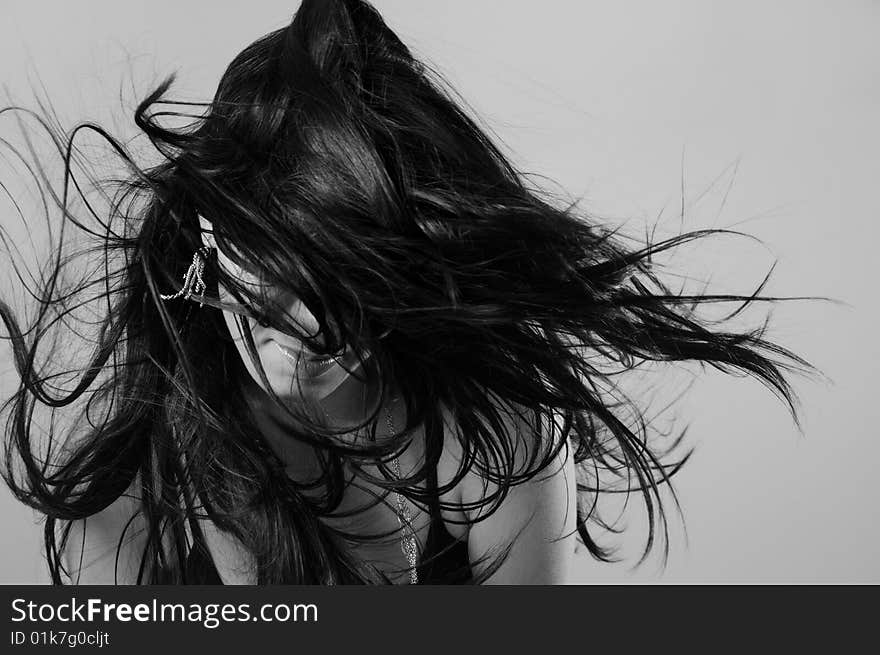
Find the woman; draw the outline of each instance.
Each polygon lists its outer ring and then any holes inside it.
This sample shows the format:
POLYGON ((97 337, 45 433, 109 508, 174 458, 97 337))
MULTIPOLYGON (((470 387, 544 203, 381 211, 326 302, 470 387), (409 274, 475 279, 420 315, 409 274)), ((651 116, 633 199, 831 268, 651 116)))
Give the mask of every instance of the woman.
MULTIPOLYGON (((520 175, 364 1, 305 0, 289 26, 257 40, 233 60, 203 114, 165 99, 170 79, 140 103, 134 120, 164 158, 155 168, 138 169, 120 144, 94 125, 133 170, 104 215, 83 203, 102 229, 89 228, 69 210, 71 184, 57 198, 65 216, 98 244, 99 272, 72 285, 61 283, 74 258, 58 255, 37 294, 40 309, 26 330, 7 303, 0 306, 22 382, 9 404, 7 482, 20 499, 43 512, 49 568, 55 583, 565 583, 578 540, 598 559, 610 560, 614 551, 594 534, 614 527, 602 520, 600 501, 609 493, 641 491, 651 527, 643 558, 667 529, 660 488, 686 459, 655 443, 641 407, 622 398, 616 375, 647 362, 693 361, 757 377, 793 405, 785 371, 809 365, 763 337, 763 330, 737 331, 698 315, 704 303, 734 302, 742 307, 765 297, 674 293, 657 278, 651 256, 718 230, 689 233, 658 243, 629 248, 622 237, 528 188, 520 175), (52 334, 73 332, 79 302, 100 308, 93 353, 71 389, 59 390, 58 372, 49 367, 52 334), (75 409, 75 421, 48 425, 49 440, 29 418, 39 406, 75 409)), ((72 151, 75 131, 61 151, 72 151)))

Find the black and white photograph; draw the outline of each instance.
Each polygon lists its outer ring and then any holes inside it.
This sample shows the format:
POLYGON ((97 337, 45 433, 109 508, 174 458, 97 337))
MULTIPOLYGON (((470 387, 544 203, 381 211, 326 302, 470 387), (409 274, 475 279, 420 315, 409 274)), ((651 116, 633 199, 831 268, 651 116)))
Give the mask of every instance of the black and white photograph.
POLYGON ((0 429, 2 433, 0 584, 55 586, 498 585, 503 586, 874 585, 880 582, 877 471, 878 292, 873 262, 880 232, 880 2, 736 1, 269 0, 247 3, 144 1, 34 2, 3 0, 0 6, 0 429))

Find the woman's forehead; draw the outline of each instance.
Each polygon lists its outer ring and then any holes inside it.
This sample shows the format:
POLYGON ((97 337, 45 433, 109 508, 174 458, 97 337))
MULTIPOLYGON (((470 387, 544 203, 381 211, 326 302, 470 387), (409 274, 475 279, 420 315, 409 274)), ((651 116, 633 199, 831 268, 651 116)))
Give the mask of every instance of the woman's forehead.
POLYGON ((249 270, 248 265, 243 266, 237 263, 240 259, 240 252, 234 244, 230 244, 228 240, 224 241, 224 248, 219 248, 214 232, 212 222, 199 213, 198 217, 201 233, 201 240, 204 245, 214 249, 216 256, 216 263, 226 274, 236 278, 242 283, 252 286, 261 286, 260 277, 254 270, 249 270))
POLYGON ((211 222, 201 214, 198 214, 198 218, 200 229, 203 233, 209 233, 210 236, 212 236, 213 230, 213 226, 211 222))
MULTIPOLYGON (((214 248, 218 250, 218 255, 228 255, 220 251, 217 244, 214 232, 213 223, 199 213, 198 217, 202 241, 206 245, 214 248)), ((227 248, 230 246, 227 242, 227 248)))
POLYGON ((202 242, 207 246, 215 249, 217 258, 217 264, 229 274, 234 276, 243 281, 254 283, 256 279, 255 277, 233 261, 228 254, 219 248, 213 233, 213 227, 211 222, 200 214, 198 216, 201 233, 202 242))

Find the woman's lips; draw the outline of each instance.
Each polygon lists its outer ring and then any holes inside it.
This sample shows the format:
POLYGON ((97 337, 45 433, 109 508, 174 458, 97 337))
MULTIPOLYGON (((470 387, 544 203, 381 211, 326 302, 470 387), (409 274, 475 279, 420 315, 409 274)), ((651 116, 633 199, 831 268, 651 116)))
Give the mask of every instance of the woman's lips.
POLYGON ((290 348, 281 344, 276 341, 272 341, 281 354, 292 362, 299 373, 307 377, 312 378, 318 377, 332 368, 336 362, 336 358, 332 356, 307 355, 304 351, 290 348))

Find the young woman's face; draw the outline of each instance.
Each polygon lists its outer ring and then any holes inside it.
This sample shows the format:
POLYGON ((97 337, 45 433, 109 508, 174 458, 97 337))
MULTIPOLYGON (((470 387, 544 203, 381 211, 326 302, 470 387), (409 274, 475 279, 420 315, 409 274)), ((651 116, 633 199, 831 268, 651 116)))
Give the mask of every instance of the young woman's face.
MULTIPOLYGON (((350 378, 359 363, 352 352, 347 351, 335 358, 316 355, 309 352, 295 336, 286 334, 271 327, 262 327, 251 319, 244 323, 239 315, 231 311, 223 310, 224 319, 230 335, 249 374, 260 387, 268 392, 248 351, 243 330, 249 326, 255 349, 272 391, 281 398, 295 404, 312 405, 326 399, 350 378)), ((238 266, 216 246, 211 230, 211 224, 200 216, 203 242, 216 250, 218 266, 228 275, 247 285, 260 286, 256 277, 238 266)), ((317 334, 319 322, 297 297, 283 299, 282 305, 286 306, 290 320, 308 334, 317 334)), ((222 285, 218 285, 219 299, 224 303, 237 304, 236 298, 222 285)))

